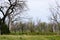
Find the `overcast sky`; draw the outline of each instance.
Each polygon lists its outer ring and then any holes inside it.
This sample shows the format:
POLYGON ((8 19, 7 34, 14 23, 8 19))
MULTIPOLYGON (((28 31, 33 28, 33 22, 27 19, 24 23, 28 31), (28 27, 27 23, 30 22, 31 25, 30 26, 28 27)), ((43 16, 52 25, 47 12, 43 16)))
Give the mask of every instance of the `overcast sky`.
POLYGON ((36 19, 41 19, 41 21, 45 22, 49 22, 48 18, 50 15, 51 14, 49 10, 50 6, 49 7, 50 3, 53 7, 55 3, 55 0, 28 0, 28 4, 30 11, 28 12, 30 16, 32 16, 34 21, 38 20, 36 19))
MULTIPOLYGON (((54 0, 28 0, 28 8, 29 8, 28 12, 29 16, 33 18, 33 21, 36 21, 37 19, 41 19, 41 21, 45 22, 49 22, 48 19, 48 18, 50 15, 51 14, 49 10, 49 4, 54 5, 55 4, 54 0)), ((1 0, 0 0, 0 4, 1 2, 1 0)), ((7 0, 5 0, 5 1, 6 1, 7 0)), ((1 15, 0 14, 0 16, 1 16, 1 15)))

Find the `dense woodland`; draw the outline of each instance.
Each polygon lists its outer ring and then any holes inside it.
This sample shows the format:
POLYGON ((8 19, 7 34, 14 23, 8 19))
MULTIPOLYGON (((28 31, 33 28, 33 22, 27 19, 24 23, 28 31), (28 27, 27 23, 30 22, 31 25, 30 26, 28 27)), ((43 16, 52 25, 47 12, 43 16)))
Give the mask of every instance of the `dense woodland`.
MULTIPOLYGON (((33 35, 40 35, 38 34, 43 35, 59 35, 60 33, 60 6, 58 2, 56 0, 56 6, 54 7, 50 7, 49 9, 51 13, 51 15, 48 19, 51 21, 47 23, 46 22, 42 22, 41 23, 40 18, 36 23, 31 20, 27 21, 29 22, 23 22, 19 20, 22 18, 24 19, 25 16, 23 17, 20 16, 26 11, 27 11, 28 7, 27 9, 27 5, 26 0, 8 0, 8 2, 1 3, 3 4, 1 5, 0 6, 0 14, 4 15, 2 16, 4 17, 0 17, 0 34, 20 34, 18 35, 22 34, 33 35)), ((27 17, 26 19, 28 19, 27 17)))

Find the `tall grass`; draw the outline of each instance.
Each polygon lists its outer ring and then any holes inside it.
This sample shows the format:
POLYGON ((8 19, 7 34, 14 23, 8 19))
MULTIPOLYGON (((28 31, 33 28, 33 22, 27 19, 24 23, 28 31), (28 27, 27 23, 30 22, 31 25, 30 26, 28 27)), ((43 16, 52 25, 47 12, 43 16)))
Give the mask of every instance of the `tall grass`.
POLYGON ((55 36, 51 35, 47 36, 49 35, 0 35, 0 40, 60 40, 60 36, 55 36))

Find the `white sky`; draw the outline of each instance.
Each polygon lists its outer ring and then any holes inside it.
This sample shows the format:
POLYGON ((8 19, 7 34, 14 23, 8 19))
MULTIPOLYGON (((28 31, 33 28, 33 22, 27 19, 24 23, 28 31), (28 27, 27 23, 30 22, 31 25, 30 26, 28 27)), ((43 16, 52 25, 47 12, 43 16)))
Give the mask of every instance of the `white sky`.
POLYGON ((49 10, 49 4, 51 4, 53 6, 55 4, 54 0, 28 0, 28 6, 30 10, 29 12, 28 12, 31 17, 33 17, 33 20, 36 21, 37 19, 41 19, 41 21, 46 22, 50 21, 48 19, 48 18, 50 15, 51 14, 49 10))
MULTIPOLYGON (((54 0, 27 0, 28 2, 28 8, 29 8, 28 12, 29 16, 33 18, 33 21, 36 21, 37 19, 41 19, 41 21, 46 22, 48 22, 48 18, 50 15, 51 14, 49 10, 49 4, 54 5, 55 4, 54 0)), ((1 0, 0 1, 1 3, 1 0)), ((5 0, 5 1, 6 1, 7 0, 5 0)), ((1 15, 0 14, 0 16, 1 16, 1 15)))

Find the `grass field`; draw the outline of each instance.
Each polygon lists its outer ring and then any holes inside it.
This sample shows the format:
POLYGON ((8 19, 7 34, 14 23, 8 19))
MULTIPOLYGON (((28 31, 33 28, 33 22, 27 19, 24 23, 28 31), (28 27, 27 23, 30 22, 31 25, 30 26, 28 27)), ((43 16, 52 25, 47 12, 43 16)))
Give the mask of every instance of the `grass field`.
POLYGON ((59 36, 53 35, 55 36, 49 35, 51 36, 47 35, 0 35, 0 40, 60 40, 60 36, 59 36))

